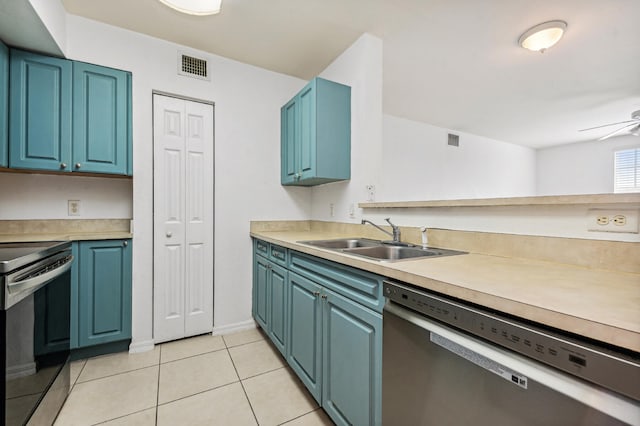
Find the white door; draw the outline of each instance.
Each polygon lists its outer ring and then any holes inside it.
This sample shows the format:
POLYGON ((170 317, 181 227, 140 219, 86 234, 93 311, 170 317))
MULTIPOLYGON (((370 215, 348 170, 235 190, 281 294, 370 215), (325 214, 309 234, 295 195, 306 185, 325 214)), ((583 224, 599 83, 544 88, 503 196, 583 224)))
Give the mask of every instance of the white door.
POLYGON ((156 343, 204 333, 212 331, 213 325, 213 152, 213 105, 161 95, 153 94, 154 184, 154 339, 156 343))

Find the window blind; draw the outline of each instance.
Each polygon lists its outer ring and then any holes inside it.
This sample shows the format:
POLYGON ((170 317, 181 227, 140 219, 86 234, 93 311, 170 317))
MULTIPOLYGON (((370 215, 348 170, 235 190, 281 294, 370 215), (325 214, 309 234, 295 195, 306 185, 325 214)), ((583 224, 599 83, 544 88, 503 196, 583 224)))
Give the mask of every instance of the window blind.
POLYGON ((640 148, 634 148, 615 151, 615 163, 614 168, 615 172, 614 181, 614 192, 617 193, 640 192, 640 148))

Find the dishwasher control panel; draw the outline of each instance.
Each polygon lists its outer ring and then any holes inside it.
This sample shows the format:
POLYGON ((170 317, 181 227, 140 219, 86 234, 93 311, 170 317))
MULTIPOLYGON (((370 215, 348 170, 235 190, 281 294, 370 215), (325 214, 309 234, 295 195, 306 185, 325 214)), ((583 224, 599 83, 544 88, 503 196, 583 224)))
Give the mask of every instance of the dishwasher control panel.
POLYGON ((578 341, 532 325, 488 312, 430 293, 425 290, 418 290, 398 282, 384 281, 384 294, 390 302, 401 305, 421 314, 493 343, 544 363, 637 400, 640 400, 640 360, 583 342, 578 341))

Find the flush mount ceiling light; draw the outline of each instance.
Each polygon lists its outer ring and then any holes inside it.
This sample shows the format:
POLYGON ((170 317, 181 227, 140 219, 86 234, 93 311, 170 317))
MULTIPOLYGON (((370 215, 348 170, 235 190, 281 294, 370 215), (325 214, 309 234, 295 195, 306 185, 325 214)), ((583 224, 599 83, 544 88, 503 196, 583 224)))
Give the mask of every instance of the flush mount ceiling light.
POLYGON ((219 13, 221 8, 221 0, 159 0, 160 2, 180 12, 187 14, 203 16, 204 15, 211 15, 219 13))
POLYGON ((547 49, 556 44, 561 38, 567 27, 567 23, 560 20, 555 20, 553 21, 545 22, 537 25, 531 28, 521 35, 518 41, 518 44, 527 49, 533 51, 538 51, 542 53, 547 49))

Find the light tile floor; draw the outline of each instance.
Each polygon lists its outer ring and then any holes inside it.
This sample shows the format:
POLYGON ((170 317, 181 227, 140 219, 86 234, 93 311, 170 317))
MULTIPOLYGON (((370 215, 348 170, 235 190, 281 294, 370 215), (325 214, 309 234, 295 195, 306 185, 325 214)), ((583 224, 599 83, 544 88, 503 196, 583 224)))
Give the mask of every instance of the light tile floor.
POLYGON ((79 425, 189 425, 261 425, 320 426, 333 424, 299 380, 291 371, 278 351, 258 328, 223 336, 205 335, 158 345, 153 351, 138 354, 120 353, 73 362, 71 371, 73 388, 55 423, 56 426, 79 425))

